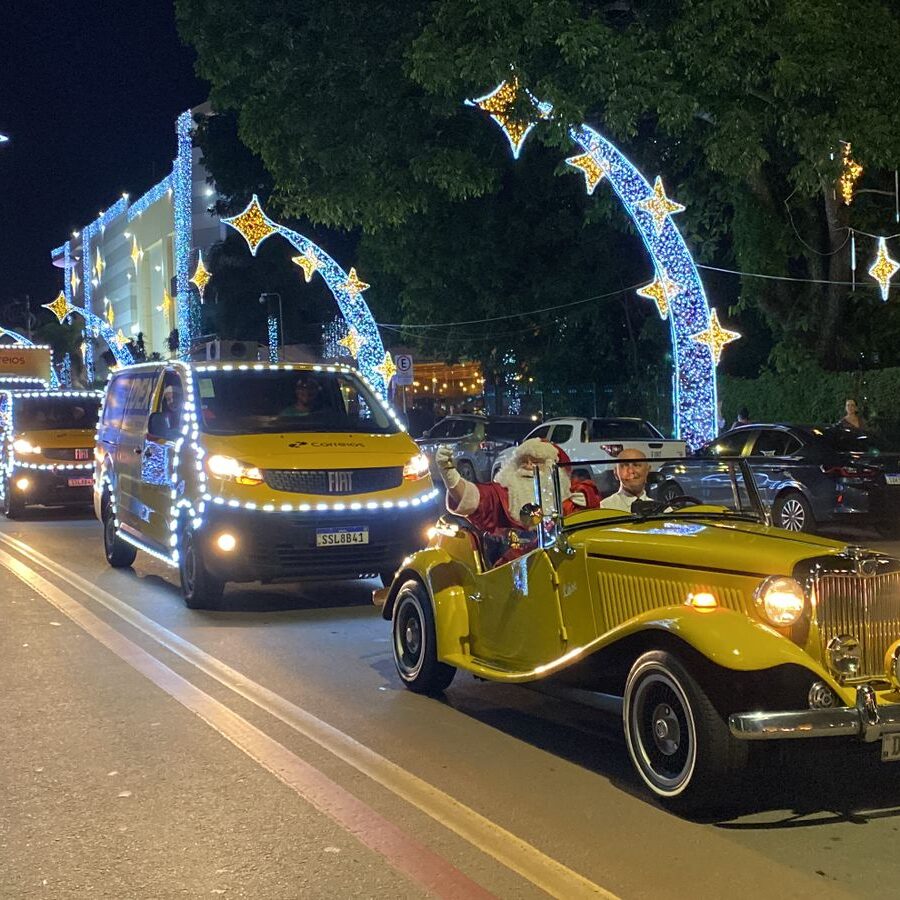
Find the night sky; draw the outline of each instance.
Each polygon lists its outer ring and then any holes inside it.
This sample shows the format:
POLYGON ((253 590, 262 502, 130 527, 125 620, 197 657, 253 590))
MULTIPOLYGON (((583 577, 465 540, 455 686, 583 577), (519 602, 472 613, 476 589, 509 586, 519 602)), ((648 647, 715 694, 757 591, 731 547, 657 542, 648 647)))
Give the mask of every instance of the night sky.
POLYGON ((50 264, 50 251, 127 191, 133 200, 168 173, 176 151, 174 126, 178 113, 207 99, 206 86, 193 75, 194 52, 182 44, 176 32, 172 0, 81 0, 76 4, 55 0, 7 0, 3 3, 2 92, 0 96, 0 132, 10 136, 11 142, 0 145, 0 206, 3 238, 0 248, 0 308, 13 298, 31 295, 33 306, 51 300, 61 287, 61 271, 50 264))

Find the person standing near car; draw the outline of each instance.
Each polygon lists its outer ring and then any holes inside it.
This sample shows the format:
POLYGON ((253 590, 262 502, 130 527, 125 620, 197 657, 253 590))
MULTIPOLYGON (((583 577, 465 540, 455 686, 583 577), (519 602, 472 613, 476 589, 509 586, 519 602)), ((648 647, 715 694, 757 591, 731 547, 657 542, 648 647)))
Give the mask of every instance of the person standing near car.
POLYGON ((750 424, 749 409, 745 406, 743 406, 739 409, 737 419, 732 423, 731 428, 736 428, 740 426, 750 424))
POLYGON ((844 426, 852 428, 856 430, 863 431, 866 427, 866 423, 863 417, 859 414, 857 404, 855 398, 848 398, 845 402, 845 415, 840 419, 838 424, 844 426))

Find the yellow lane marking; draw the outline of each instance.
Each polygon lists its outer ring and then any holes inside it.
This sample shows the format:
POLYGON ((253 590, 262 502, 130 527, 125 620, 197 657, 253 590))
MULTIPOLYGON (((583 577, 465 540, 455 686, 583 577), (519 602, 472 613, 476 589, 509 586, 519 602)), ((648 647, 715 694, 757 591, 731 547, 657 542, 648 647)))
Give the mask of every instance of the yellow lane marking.
POLYGON ((602 897, 608 900, 619 900, 615 895, 549 856, 519 837, 309 712, 250 679, 100 588, 19 540, 0 533, 0 540, 72 585, 173 653, 292 728, 429 816, 550 895, 571 900, 602 897))

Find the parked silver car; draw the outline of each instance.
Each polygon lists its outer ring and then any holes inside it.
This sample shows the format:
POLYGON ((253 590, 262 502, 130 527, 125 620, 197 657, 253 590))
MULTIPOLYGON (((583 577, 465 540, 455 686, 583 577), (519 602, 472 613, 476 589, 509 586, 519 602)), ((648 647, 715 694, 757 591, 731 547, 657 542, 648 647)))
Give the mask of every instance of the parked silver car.
POLYGON ((454 450, 457 466, 461 476, 471 481, 482 482, 490 481, 495 459, 505 449, 517 445, 536 424, 537 420, 529 417, 499 416, 489 416, 474 414, 453 414, 442 419, 415 441, 432 462, 433 475, 438 476, 433 464, 435 450, 442 445, 450 445, 454 450))

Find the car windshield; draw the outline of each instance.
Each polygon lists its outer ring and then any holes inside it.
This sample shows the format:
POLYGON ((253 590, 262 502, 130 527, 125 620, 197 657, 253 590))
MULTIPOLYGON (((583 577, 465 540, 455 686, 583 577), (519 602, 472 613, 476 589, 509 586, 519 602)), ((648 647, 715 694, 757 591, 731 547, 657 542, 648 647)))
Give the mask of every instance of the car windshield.
POLYGON ((661 433, 646 421, 637 419, 621 419, 609 418, 607 419, 593 419, 591 426, 591 440, 604 440, 608 439, 629 440, 658 440, 662 437, 661 433))
POLYGON ((14 412, 14 428, 19 431, 82 429, 94 429, 97 423, 100 403, 99 399, 94 397, 41 397, 20 397, 15 401, 14 412))
POLYGON ((508 440, 516 442, 520 442, 525 436, 534 426, 534 422, 529 420, 522 422, 496 421, 490 421, 487 426, 487 438, 497 440, 508 440))
MULTIPOLYGON (((718 459, 685 457, 646 460, 626 451, 631 458, 615 460, 594 460, 574 462, 560 468, 560 495, 565 502, 563 512, 566 518, 592 510, 601 513, 591 519, 596 524, 642 518, 748 517, 760 522, 764 517, 755 484, 748 485, 745 480, 746 464, 735 458, 718 459)), ((542 507, 553 506, 552 488, 547 488, 542 507)))
POLYGON ((353 373, 292 369, 265 370, 214 369, 195 373, 195 380, 202 430, 208 433, 223 435, 296 432, 353 432, 375 434, 396 433, 399 428, 377 397, 353 373))

